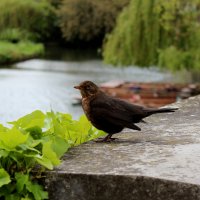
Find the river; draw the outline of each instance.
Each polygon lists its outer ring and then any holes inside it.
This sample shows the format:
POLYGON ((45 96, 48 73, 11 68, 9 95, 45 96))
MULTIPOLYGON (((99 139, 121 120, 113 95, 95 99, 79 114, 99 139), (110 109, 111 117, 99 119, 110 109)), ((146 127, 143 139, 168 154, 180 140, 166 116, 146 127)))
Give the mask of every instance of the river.
POLYGON ((72 87, 84 80, 91 80, 97 83, 105 82, 111 80, 121 80, 147 82, 185 82, 191 80, 184 75, 178 76, 165 71, 160 71, 155 68, 142 68, 136 67, 118 68, 114 68, 110 66, 106 66, 98 56, 97 56, 95 51, 84 50, 80 51, 76 50, 68 50, 55 47, 50 49, 49 50, 44 58, 37 59, 33 59, 26 61, 17 63, 11 66, 6 66, 0 69, 0 96, 1 94, 0 103, 0 123, 3 123, 14 120, 37 109, 39 109, 45 112, 50 110, 71 113, 76 120, 83 112, 80 106, 73 106, 72 103, 75 95, 80 94, 72 87))

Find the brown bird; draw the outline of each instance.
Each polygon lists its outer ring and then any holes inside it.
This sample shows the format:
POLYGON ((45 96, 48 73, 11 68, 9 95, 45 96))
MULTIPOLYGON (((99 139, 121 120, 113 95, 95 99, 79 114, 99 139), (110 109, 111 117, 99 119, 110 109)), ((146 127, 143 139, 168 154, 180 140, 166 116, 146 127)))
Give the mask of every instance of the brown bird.
POLYGON ((79 89, 82 97, 82 106, 85 113, 88 119, 97 129, 105 131, 108 135, 101 141, 109 141, 113 140, 112 135, 117 133, 121 131, 125 128, 128 128, 140 131, 141 129, 134 123, 144 122, 142 119, 156 113, 162 113, 173 112, 179 108, 147 108, 129 103, 120 99, 110 96, 101 91, 97 85, 90 81, 84 81, 78 85, 73 88, 79 89))

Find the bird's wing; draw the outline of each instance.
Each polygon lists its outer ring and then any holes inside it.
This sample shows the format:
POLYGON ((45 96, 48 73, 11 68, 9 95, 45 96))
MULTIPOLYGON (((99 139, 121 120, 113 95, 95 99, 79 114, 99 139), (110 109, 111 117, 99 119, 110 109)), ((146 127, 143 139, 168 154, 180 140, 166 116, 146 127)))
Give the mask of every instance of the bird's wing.
POLYGON ((127 125, 131 123, 136 123, 140 121, 143 117, 143 113, 142 111, 143 107, 133 105, 127 102, 123 101, 119 99, 113 98, 109 96, 101 96, 101 98, 95 98, 91 103, 91 111, 93 116, 97 119, 104 118, 104 120, 111 122, 109 123, 125 126, 127 123, 127 125))

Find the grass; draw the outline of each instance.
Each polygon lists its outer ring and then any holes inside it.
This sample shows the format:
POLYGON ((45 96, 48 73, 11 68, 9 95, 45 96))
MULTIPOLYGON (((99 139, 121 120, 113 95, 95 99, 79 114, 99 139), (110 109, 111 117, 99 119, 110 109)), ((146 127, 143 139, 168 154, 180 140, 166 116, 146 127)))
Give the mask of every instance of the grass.
POLYGON ((12 43, 8 41, 0 41, 0 65, 2 64, 6 64, 16 62, 21 60, 25 60, 31 58, 43 55, 44 53, 44 48, 43 44, 38 43, 34 43, 30 41, 21 41, 18 43, 12 43))

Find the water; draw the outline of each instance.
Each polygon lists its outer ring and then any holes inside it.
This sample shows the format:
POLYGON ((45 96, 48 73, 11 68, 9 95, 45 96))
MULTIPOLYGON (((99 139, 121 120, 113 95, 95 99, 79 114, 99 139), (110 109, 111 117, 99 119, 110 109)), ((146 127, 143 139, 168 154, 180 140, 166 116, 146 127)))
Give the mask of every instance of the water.
POLYGON ((160 82, 170 82, 181 81, 182 79, 178 79, 173 75, 169 73, 163 72, 153 68, 150 69, 134 67, 122 68, 114 68, 104 65, 99 57, 94 52, 86 51, 68 51, 54 48, 48 52, 46 57, 42 59, 33 59, 15 64, 11 67, 0 69, 0 106, 0 122, 3 123, 14 120, 37 109, 44 111, 54 110, 55 111, 71 113, 76 120, 83 112, 80 106, 73 106, 72 103, 75 95, 80 94, 72 87, 84 80, 91 80, 97 83, 105 82, 111 80, 119 80, 136 81, 149 82, 153 81, 160 82))

